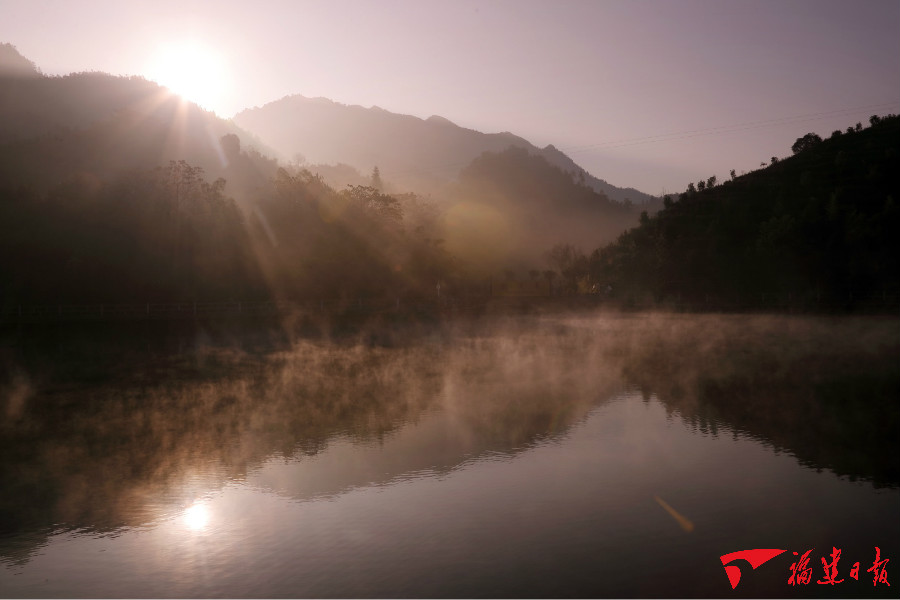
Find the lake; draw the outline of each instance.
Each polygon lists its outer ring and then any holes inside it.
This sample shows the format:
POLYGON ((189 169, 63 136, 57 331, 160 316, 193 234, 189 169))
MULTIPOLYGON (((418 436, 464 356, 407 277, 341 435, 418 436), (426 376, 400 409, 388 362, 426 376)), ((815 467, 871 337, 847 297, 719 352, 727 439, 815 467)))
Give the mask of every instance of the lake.
POLYGON ((367 332, 335 338, 264 331, 205 328, 160 332, 156 326, 122 334, 65 329, 8 333, 4 339, 0 443, 0 596, 15 597, 895 597, 886 584, 872 585, 877 546, 892 587, 900 550, 900 469, 899 458, 900 318, 733 315, 598 314, 495 317, 438 324, 401 335, 367 332), (756 568, 739 559, 740 581, 733 589, 719 556, 745 549, 785 550, 756 568), (792 567, 808 549, 809 584, 791 585, 792 567), (834 549, 840 549, 837 585, 818 584, 834 549), (858 561, 858 580, 849 574, 858 561))

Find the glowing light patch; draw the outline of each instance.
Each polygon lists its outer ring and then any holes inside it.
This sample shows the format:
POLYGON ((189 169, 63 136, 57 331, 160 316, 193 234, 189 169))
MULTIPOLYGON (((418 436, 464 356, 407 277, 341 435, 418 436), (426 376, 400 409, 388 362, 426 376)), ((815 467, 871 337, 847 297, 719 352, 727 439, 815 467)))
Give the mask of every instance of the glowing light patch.
POLYGON ((471 201, 458 203, 449 209, 446 216, 446 246, 452 253, 473 264, 494 267, 503 262, 514 246, 513 226, 504 214, 490 205, 471 201))
POLYGON ((186 510, 183 516, 184 523, 192 530, 200 530, 206 527, 209 521, 210 516, 208 508, 201 504, 194 504, 186 510))
POLYGON ((221 57, 209 48, 196 42, 183 42, 160 46, 146 68, 147 77, 166 87, 174 93, 207 109, 212 110, 220 103, 227 90, 228 78, 226 69, 221 57))

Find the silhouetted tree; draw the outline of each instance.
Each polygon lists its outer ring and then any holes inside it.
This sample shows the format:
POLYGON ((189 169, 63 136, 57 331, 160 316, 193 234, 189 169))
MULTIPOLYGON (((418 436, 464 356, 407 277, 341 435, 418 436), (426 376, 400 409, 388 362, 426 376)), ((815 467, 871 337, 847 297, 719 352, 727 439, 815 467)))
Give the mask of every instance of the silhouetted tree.
POLYGON ((807 133, 807 134, 797 139, 791 148, 793 153, 797 154, 815 146, 817 144, 822 142, 822 138, 814 133, 807 133))
POLYGON ((224 154, 230 163, 240 156, 241 148, 240 140, 236 134, 227 134, 220 139, 220 143, 224 154))
POLYGON ((379 191, 383 191, 383 184, 378 166, 375 166, 372 173, 371 178, 371 187, 379 191))
POLYGON ((557 276, 556 272, 552 270, 544 270, 542 274, 548 283, 548 288, 551 295, 553 294, 553 282, 557 276))
POLYGON ((617 242, 591 253, 590 270, 593 280, 615 282, 618 289, 659 298, 678 293, 683 298, 703 299, 706 294, 746 299, 761 291, 793 292, 795 299, 805 293, 807 298, 832 293, 832 298, 857 298, 869 294, 900 293, 900 263, 888 257, 899 255, 900 212, 894 199, 900 196, 900 146, 900 119, 884 118, 860 133, 851 127, 852 136, 837 135, 827 142, 816 141, 787 159, 772 158, 780 168, 757 171, 719 187, 706 185, 704 191, 684 194, 681 202, 667 204, 657 215, 640 219, 640 226, 622 234, 617 242))

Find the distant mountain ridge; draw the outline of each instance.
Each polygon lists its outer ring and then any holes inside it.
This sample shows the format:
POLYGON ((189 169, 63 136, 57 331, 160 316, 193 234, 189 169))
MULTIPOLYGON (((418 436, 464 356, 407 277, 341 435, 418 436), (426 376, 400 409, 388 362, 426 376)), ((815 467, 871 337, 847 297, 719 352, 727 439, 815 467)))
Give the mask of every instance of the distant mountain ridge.
POLYGON ((63 76, 46 76, 30 61, 9 44, 0 44, 0 180, 8 184, 51 186, 74 175, 107 176, 123 170, 164 166, 170 161, 184 160, 205 170, 211 179, 221 176, 229 178, 229 193, 248 191, 261 183, 263 175, 275 173, 276 164, 251 151, 252 156, 230 156, 219 140, 226 136, 236 137, 245 148, 253 146, 265 152, 258 140, 232 123, 181 99, 156 83, 140 77, 121 77, 99 72, 76 73, 63 76), (255 167, 244 171, 261 173, 253 182, 236 171, 236 165, 246 159, 255 163, 255 167))
POLYGON ((632 188, 618 188, 592 175, 552 145, 540 149, 525 139, 510 132, 486 133, 462 127, 443 117, 434 115, 426 119, 394 113, 375 106, 367 108, 357 105, 346 105, 323 98, 308 98, 301 95, 292 95, 259 107, 245 110, 234 116, 233 121, 240 127, 254 134, 288 161, 301 157, 310 163, 349 164, 366 173, 377 165, 384 178, 407 188, 426 187, 454 179, 461 170, 484 152, 503 152, 511 146, 525 149, 531 154, 545 157, 550 163, 579 178, 583 175, 586 184, 616 201, 642 204, 657 201, 655 197, 632 188))
POLYGON ((40 77, 41 73, 33 62, 29 60, 20 54, 13 45, 6 43, 0 43, 0 77, 19 78, 25 78, 40 77))

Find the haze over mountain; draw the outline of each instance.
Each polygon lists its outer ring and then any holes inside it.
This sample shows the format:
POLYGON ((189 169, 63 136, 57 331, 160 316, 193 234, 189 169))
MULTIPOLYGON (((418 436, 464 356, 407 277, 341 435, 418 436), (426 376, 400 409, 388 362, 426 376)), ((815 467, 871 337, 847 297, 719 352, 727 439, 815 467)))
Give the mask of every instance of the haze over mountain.
POLYGON ((532 266, 541 264, 548 249, 560 243, 570 243, 582 248, 592 248, 614 241, 619 234, 638 224, 642 207, 615 201, 588 185, 586 177, 574 176, 554 165, 543 155, 530 153, 526 147, 512 146, 501 152, 484 152, 460 172, 458 183, 449 187, 447 219, 447 236, 450 250, 457 256, 468 257, 491 256, 494 269, 509 263, 532 266))
POLYGON ((155 83, 139 77, 120 77, 98 72, 77 73, 59 77, 44 76, 37 67, 9 44, 0 44, 0 175, 6 183, 27 184, 45 188, 74 175, 108 176, 123 170, 164 166, 170 161, 184 160, 203 169, 211 179, 226 175, 231 183, 230 193, 239 193, 260 183, 251 181, 253 171, 259 171, 260 178, 274 173, 275 163, 254 152, 239 158, 241 142, 245 148, 262 145, 245 131, 181 98, 155 83), (237 161, 250 160, 254 166, 243 165, 242 173, 236 173, 237 161), (231 148, 221 143, 226 135, 232 140, 231 148))
POLYGON ((616 201, 643 204, 654 201, 654 197, 632 188, 618 188, 589 173, 552 145, 541 148, 510 132, 486 133, 461 127, 436 114, 426 119, 393 113, 375 106, 369 108, 338 103, 325 98, 308 98, 301 95, 293 95, 237 114, 233 119, 236 124, 257 136, 288 161, 302 159, 311 163, 346 163, 366 174, 378 165, 383 178, 404 190, 429 191, 439 185, 456 178, 460 170, 484 152, 502 152, 511 147, 524 148, 531 154, 545 157, 549 163, 580 178, 583 172, 586 185, 616 201))
MULTIPOLYGON (((896 256, 896 118, 873 118, 866 132, 860 123, 824 142, 814 133, 798 139, 791 160, 773 159, 769 168, 718 185, 715 175, 693 187, 654 218, 650 206, 619 201, 596 189, 596 181, 551 145, 541 150, 513 133, 487 134, 462 128, 440 117, 424 119, 295 96, 242 114, 239 122, 252 126, 282 120, 269 143, 276 148, 306 148, 306 160, 380 166, 381 177, 365 177, 343 190, 293 163, 283 166, 249 147, 253 135, 144 79, 91 72, 49 78, 10 45, 1 45, 0 56, 0 221, 4 226, 0 267, 5 303, 65 298, 75 301, 241 297, 304 298, 413 295, 427 296, 439 281, 449 291, 478 288, 490 275, 527 271, 532 278, 549 263, 564 280, 559 292, 588 292, 605 282, 646 295, 753 294, 756 290, 860 295, 897 290, 896 256), (399 186, 415 182, 441 191, 432 199, 399 186)), ((330 174, 354 171, 351 166, 332 166, 330 174)))

